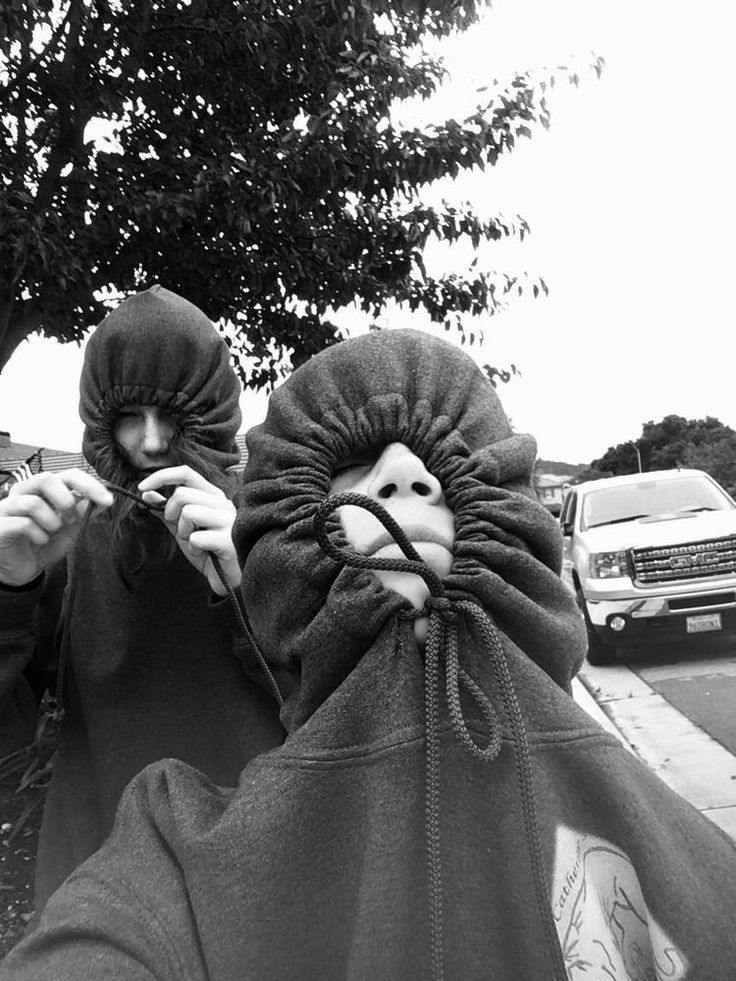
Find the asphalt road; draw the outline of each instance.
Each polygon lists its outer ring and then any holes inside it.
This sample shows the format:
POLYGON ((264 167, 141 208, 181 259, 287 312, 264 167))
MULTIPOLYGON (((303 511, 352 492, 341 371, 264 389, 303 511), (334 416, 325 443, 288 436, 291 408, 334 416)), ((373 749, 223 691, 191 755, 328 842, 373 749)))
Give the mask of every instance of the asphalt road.
POLYGON ((695 644, 686 643, 658 651, 633 651, 621 661, 689 719, 720 743, 731 753, 736 755, 736 639, 729 642, 701 641, 695 644))

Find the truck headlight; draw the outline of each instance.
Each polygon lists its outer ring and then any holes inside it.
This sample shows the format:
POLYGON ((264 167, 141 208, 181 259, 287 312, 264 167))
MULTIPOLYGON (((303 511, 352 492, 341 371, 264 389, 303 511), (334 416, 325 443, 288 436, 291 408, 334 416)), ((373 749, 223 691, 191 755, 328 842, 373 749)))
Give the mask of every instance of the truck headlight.
POLYGON ((590 553, 590 573, 592 578, 604 579, 625 577, 629 575, 627 551, 615 551, 611 552, 590 553))

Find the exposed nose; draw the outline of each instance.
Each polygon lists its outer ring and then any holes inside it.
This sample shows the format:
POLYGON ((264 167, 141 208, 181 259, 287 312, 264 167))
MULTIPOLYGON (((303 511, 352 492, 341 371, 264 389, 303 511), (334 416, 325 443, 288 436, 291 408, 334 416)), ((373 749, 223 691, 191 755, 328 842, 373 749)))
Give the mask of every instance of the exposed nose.
POLYGON ((146 411, 143 415, 143 429, 142 450, 146 455, 154 457, 168 453, 172 434, 172 428, 167 421, 161 419, 156 411, 146 411))
POLYGON ((420 497, 426 504, 438 504, 442 499, 442 489, 440 483, 426 468, 423 462, 404 444, 395 443, 387 446, 377 461, 368 489, 368 495, 380 501, 402 498, 420 497))

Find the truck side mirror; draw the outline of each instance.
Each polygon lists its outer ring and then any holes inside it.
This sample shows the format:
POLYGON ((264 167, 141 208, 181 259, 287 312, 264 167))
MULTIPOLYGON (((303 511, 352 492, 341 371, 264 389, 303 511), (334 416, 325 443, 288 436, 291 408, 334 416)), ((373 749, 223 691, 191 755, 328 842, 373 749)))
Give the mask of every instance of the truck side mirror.
POLYGON ((561 523, 561 530, 563 537, 567 537, 572 535, 573 529, 573 523, 570 521, 566 521, 561 523))

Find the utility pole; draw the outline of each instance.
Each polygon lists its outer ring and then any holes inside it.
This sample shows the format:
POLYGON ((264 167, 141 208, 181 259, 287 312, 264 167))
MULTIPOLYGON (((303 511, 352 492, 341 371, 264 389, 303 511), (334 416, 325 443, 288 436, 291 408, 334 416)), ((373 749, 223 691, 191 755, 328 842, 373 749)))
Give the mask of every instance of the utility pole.
POLYGON ((628 441, 630 445, 632 445, 636 451, 638 463, 638 472, 642 474, 642 464, 640 451, 637 443, 633 441, 628 441))

